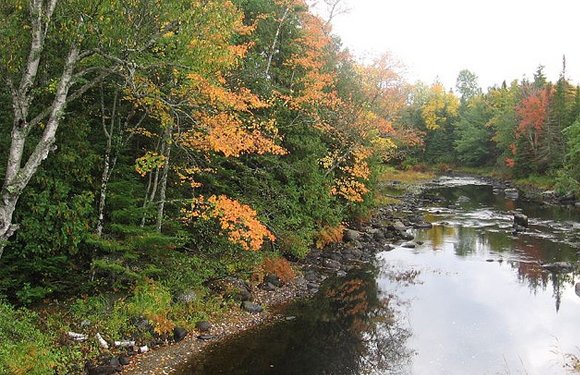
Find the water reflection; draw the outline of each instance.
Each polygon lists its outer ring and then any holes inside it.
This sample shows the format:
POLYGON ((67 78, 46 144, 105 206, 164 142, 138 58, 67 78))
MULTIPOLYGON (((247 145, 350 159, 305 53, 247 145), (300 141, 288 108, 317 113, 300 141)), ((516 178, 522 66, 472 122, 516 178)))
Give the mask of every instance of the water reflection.
POLYGON ((227 342, 214 346, 206 356, 195 358, 180 370, 180 374, 342 374, 402 374, 412 353, 405 344, 411 333, 399 323, 398 316, 391 305, 393 300, 389 294, 378 294, 376 278, 377 270, 351 272, 347 277, 329 280, 315 298, 297 303, 285 312, 296 319, 284 321, 243 334, 227 342))
POLYGON ((407 341, 409 348, 417 352, 408 370, 408 374, 494 374, 498 373, 563 374, 562 353, 577 351, 577 334, 580 330, 580 300, 576 292, 577 275, 552 273, 542 269, 541 264, 558 261, 576 262, 578 248, 580 215, 578 210, 547 207, 506 199, 500 194, 494 194, 490 185, 463 186, 455 182, 452 187, 440 188, 427 192, 442 202, 438 206, 426 209, 427 219, 435 224, 433 229, 416 232, 418 240, 425 242, 413 250, 402 248, 381 255, 382 269, 393 269, 399 272, 410 269, 421 271, 418 284, 402 285, 379 275, 379 289, 386 293, 394 293, 407 302, 404 314, 413 334, 407 341), (520 209, 530 217, 530 229, 524 233, 512 234, 512 217, 508 210, 520 209))

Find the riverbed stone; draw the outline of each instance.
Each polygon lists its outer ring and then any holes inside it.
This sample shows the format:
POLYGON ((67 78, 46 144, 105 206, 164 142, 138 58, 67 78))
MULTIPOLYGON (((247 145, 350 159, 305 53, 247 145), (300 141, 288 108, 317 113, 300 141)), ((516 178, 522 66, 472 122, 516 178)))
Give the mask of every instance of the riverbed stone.
POLYGON ((200 321, 195 324, 196 329, 200 332, 207 332, 212 328, 212 324, 210 322, 206 321, 200 321))
POLYGON ((130 362, 128 357, 124 356, 119 356, 118 359, 119 364, 123 365, 121 366, 125 366, 129 365, 130 362))
POLYGON ((353 229, 347 228, 346 230, 345 228, 343 235, 344 241, 349 242, 353 242, 359 240, 362 234, 362 233, 353 229))
POLYGON ((187 331, 183 328, 179 327, 175 327, 173 331, 173 338, 175 342, 179 342, 183 340, 186 336, 187 335, 187 331))
POLYGON ((514 220, 514 225, 515 225, 527 228, 529 224, 529 221, 528 216, 522 213, 518 212, 513 212, 514 220))
POLYGON ((261 305, 248 301, 243 301, 242 304, 242 308, 246 311, 253 314, 259 313, 263 311, 263 307, 261 305))
POLYGON ((340 269, 341 265, 339 261, 332 259, 324 259, 322 263, 324 267, 326 267, 332 269, 340 269))
POLYGON ((408 248, 415 248, 416 246, 416 244, 412 242, 406 242, 402 244, 401 243, 401 247, 408 248))
POLYGON ((576 295, 580 297, 580 282, 579 282, 575 284, 575 291, 576 295))
POLYGON ((280 287, 284 284, 283 283, 280 278, 276 275, 274 274, 267 274, 264 278, 264 283, 268 283, 276 287, 280 287))

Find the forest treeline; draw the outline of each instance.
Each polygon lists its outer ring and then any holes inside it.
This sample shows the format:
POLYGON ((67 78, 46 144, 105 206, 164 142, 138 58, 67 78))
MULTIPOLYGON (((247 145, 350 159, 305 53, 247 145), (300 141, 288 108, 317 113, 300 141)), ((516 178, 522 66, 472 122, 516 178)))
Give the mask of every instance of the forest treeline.
POLYGON ((108 1, 10 0, 0 3, 0 184, 0 373, 74 373, 71 363, 93 355, 99 350, 55 345, 60 335, 83 321, 92 321, 92 329, 119 340, 132 318, 147 317, 160 333, 180 321, 184 326, 207 313, 208 298, 200 304, 181 304, 173 297, 191 290, 204 297, 208 280, 250 272, 280 256, 303 257, 310 248, 338 240, 343 222, 367 218, 376 203, 373 192, 386 163, 409 169, 419 163, 500 166, 505 173, 521 176, 537 173, 556 177, 562 190, 577 193, 580 159, 580 92, 564 76, 555 83, 547 82, 540 68, 531 81, 522 80, 481 91, 474 74, 464 70, 459 76, 457 95, 439 85, 410 85, 403 80, 400 64, 388 53, 367 64, 355 60, 332 33, 330 20, 339 1, 328 1, 330 19, 316 17, 303 0, 120 0, 108 1), (16 307, 41 303, 52 304, 51 314, 36 322, 38 312, 16 307))
POLYGON ((561 194, 580 193, 580 170, 578 166, 580 159, 580 88, 572 84, 566 76, 566 62, 564 57, 560 76, 556 83, 548 81, 541 66, 534 72, 532 80, 524 79, 500 84, 489 88, 484 92, 478 84, 476 74, 467 70, 461 71, 458 76, 455 92, 447 91, 438 83, 428 86, 418 84, 412 88, 408 106, 403 111, 401 124, 423 132, 423 146, 407 153, 405 163, 410 164, 418 162, 439 163, 472 167, 492 167, 500 174, 513 178, 546 177, 556 182, 555 187, 561 194))

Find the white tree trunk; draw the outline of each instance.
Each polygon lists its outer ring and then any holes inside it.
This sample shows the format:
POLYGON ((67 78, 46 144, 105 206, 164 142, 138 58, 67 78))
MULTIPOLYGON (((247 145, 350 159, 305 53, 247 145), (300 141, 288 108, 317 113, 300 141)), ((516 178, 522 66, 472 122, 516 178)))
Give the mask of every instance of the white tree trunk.
POLYGON ((172 138, 172 129, 169 125, 164 141, 166 146, 165 163, 163 169, 161 179, 160 194, 158 207, 156 228, 158 232, 161 232, 163 220, 164 210, 166 199, 166 190, 167 184, 168 174, 170 167, 170 161, 172 138))

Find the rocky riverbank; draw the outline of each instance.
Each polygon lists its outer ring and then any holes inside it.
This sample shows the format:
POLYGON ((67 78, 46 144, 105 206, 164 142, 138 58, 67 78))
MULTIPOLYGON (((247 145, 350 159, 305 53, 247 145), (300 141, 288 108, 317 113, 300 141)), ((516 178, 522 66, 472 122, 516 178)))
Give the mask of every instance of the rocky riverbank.
POLYGON ((375 254, 382 251, 388 251, 399 245, 411 248, 416 246, 408 229, 431 227, 415 209, 426 202, 418 196, 420 185, 413 185, 413 189, 401 198, 401 203, 381 207, 367 224, 345 228, 343 241, 328 246, 323 250, 313 249, 304 259, 296 261, 293 265, 299 275, 291 282, 284 283, 273 275, 266 275, 263 280, 251 283, 235 278, 224 280, 217 289, 223 291, 227 289, 237 303, 218 319, 212 322, 200 322, 194 332, 182 332, 184 337, 172 337, 166 338, 165 344, 151 351, 137 355, 139 345, 128 349, 126 356, 103 358, 101 365, 90 368, 89 374, 108 374, 120 371, 124 374, 171 374, 189 357, 201 352, 209 345, 261 324, 265 324, 284 318, 284 305, 298 298, 307 297, 317 292, 324 280, 330 277, 345 277, 350 270, 362 267, 375 259, 375 254), (125 366, 119 365, 121 361, 130 363, 125 366))

